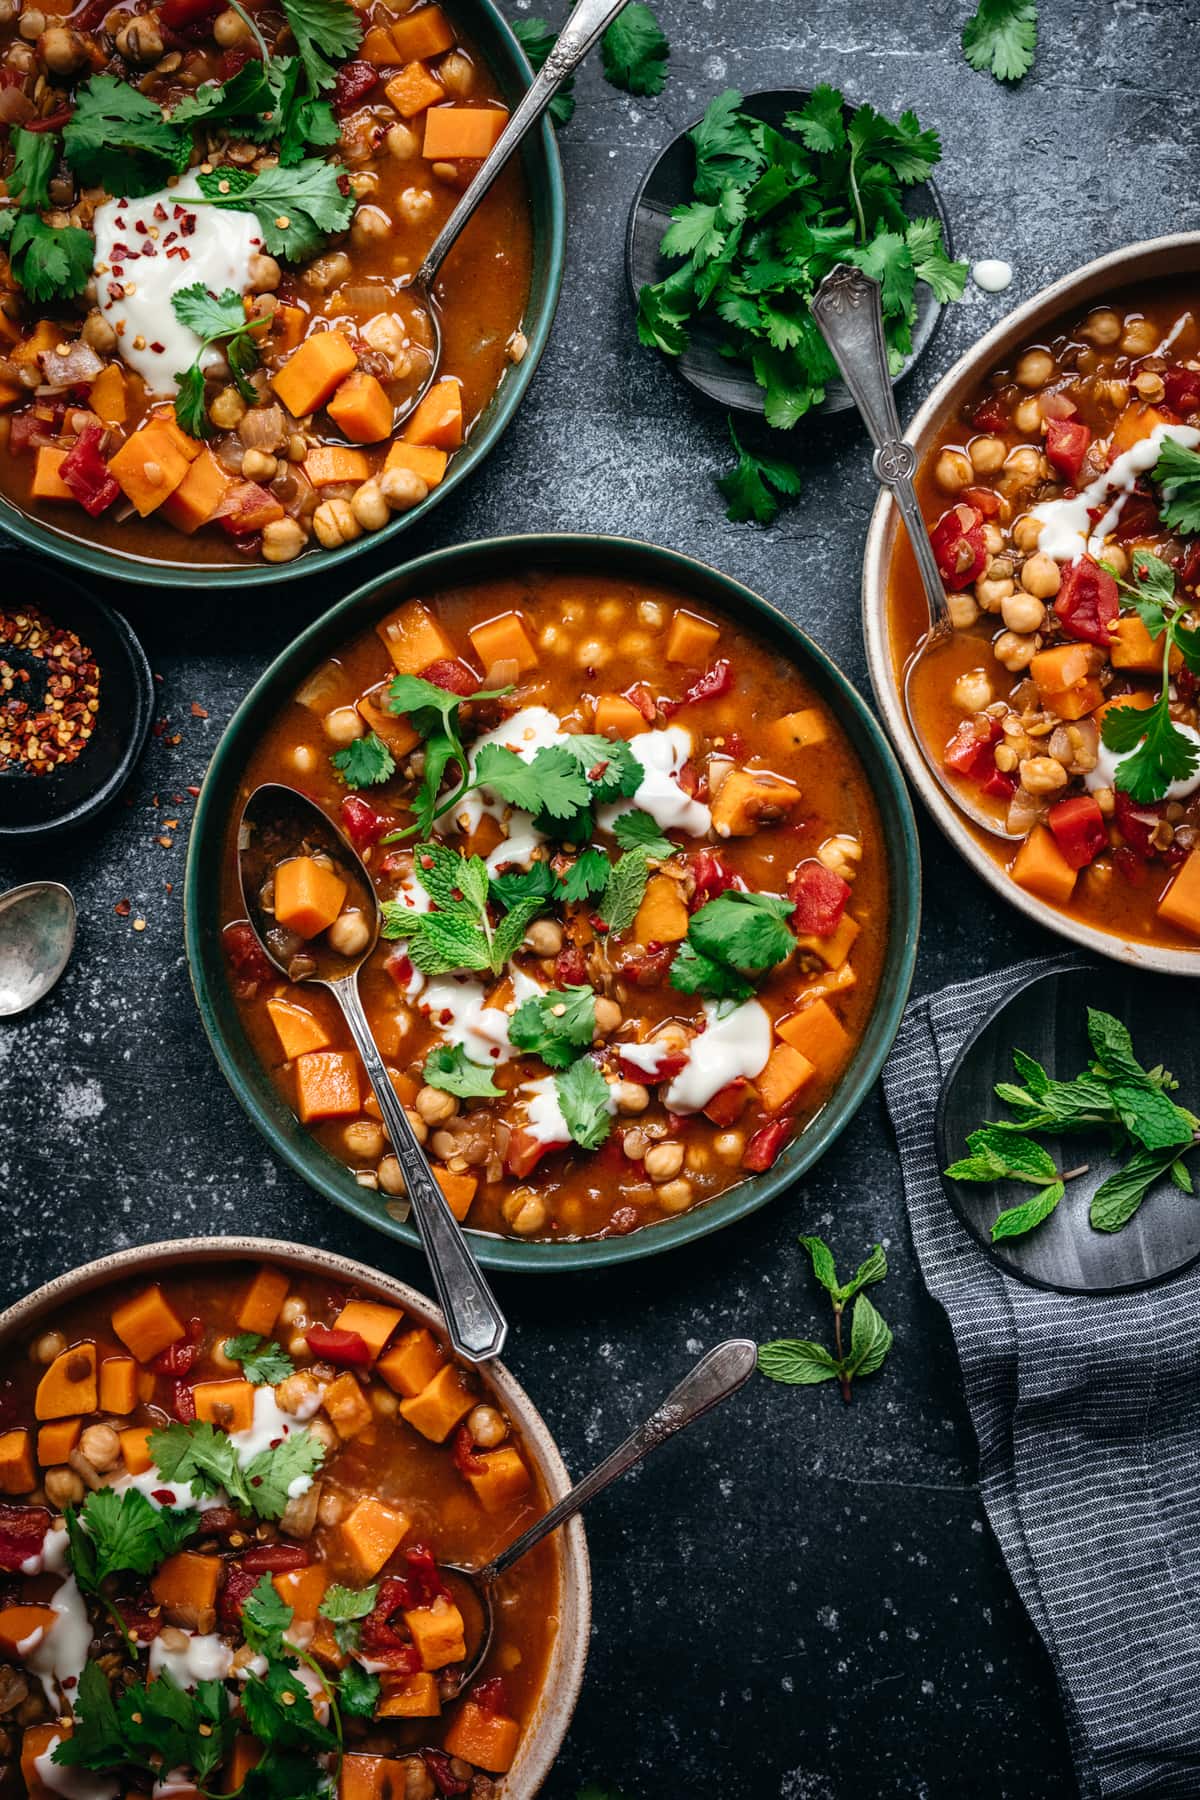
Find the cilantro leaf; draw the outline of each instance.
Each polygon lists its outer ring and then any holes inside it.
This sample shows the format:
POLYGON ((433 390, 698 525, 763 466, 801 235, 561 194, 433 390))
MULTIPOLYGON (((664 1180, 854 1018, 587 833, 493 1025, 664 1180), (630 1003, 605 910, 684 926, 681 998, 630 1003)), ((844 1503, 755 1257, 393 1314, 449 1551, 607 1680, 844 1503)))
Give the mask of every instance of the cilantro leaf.
POLYGON ((318 1610, 321 1615, 333 1622, 340 1622, 364 1619, 373 1611, 378 1598, 379 1586, 377 1582, 360 1589, 353 1589, 338 1583, 331 1584, 325 1593, 318 1610))
POLYGON ((60 153, 60 140, 56 132, 33 132, 14 125, 10 132, 10 145, 14 153, 13 165, 7 180, 7 196, 25 208, 38 210, 49 206, 49 182, 60 153))
POLYGON ((337 1749, 337 1740, 332 1732, 317 1721, 309 1692, 289 1663, 270 1662, 265 1677, 252 1674, 245 1678, 242 1687, 242 1705, 251 1733, 274 1749, 324 1752, 337 1749))
MULTIPOLYGON (((554 44, 558 35, 543 17, 513 20, 511 27, 535 73, 541 68, 554 44)), ((574 89, 575 83, 573 75, 558 90, 547 109, 550 117, 558 125, 565 125, 572 117, 575 107, 574 89)))
POLYGON ((647 852, 642 848, 636 848, 624 853, 612 868, 599 903, 599 913, 613 935, 626 931, 632 924, 644 895, 649 872, 647 852))
POLYGON ((306 1429, 289 1434, 280 1443, 262 1451, 250 1461, 245 1471, 245 1482, 252 1508, 260 1517, 274 1519, 282 1516, 291 1497, 290 1488, 300 1480, 308 1481, 324 1461, 325 1446, 306 1429))
POLYGON ((255 1385, 275 1385, 294 1373, 294 1364, 279 1344, 254 1333, 240 1333, 225 1339, 224 1349, 227 1356, 241 1363, 245 1379, 255 1385))
POLYGON ((561 747, 581 765, 589 782, 590 798, 597 801, 610 801, 634 794, 645 778, 645 771, 627 743, 593 734, 569 734, 561 747))
POLYGON ((343 1715, 354 1717, 369 1718, 373 1716, 381 1694, 381 1682, 379 1676, 368 1672, 356 1663, 350 1662, 341 1674, 338 1683, 338 1700, 343 1715))
POLYGON ((282 1599, 269 1574, 264 1573, 241 1605, 241 1627, 245 1640, 255 1652, 277 1659, 285 1655, 284 1635, 293 1622, 294 1609, 282 1599))
POLYGON ((745 973, 758 972, 783 961, 795 948, 795 939, 786 923, 794 911, 794 903, 780 896, 729 890, 699 908, 689 923, 688 940, 700 954, 725 963, 745 973))
POLYGON ((1158 458, 1151 473, 1151 479, 1162 488, 1164 503, 1160 510, 1163 523, 1171 529, 1186 534, 1200 533, 1200 453, 1183 445, 1170 436, 1162 440, 1158 458))
POLYGON ((631 0, 600 38, 604 74, 611 84, 633 95, 654 96, 660 93, 665 83, 669 46, 652 9, 641 0, 631 0))
POLYGON ((474 783, 519 809, 534 815, 545 814, 557 821, 571 820, 583 808, 589 805, 592 797, 587 777, 576 758, 563 746, 542 746, 528 762, 516 752, 498 744, 485 744, 480 751, 473 767, 474 783))
POLYGON ((753 985, 735 969, 701 954, 691 943, 684 942, 671 962, 670 983, 678 992, 740 1002, 750 998, 754 992, 753 985))
POLYGON ((729 435, 738 460, 733 470, 718 479, 717 486, 729 504, 726 516, 732 522, 756 521, 762 524, 771 524, 778 513, 781 501, 794 498, 801 492, 802 478, 794 465, 781 459, 755 455, 743 447, 739 440, 731 416, 728 420, 729 435))
POLYGON ((1034 0, 980 0, 977 10, 963 27, 961 38, 965 58, 973 69, 990 73, 999 81, 1017 81, 1031 69, 1037 42, 1037 7, 1034 0))
POLYGON ((831 153, 844 149, 846 142, 843 95, 829 84, 822 84, 813 90, 804 107, 798 111, 785 116, 784 123, 787 129, 795 131, 809 150, 820 153, 831 153))
POLYGON ((1138 803, 1147 804, 1163 799, 1173 781, 1188 779, 1200 765, 1200 749, 1178 729, 1171 717, 1166 684, 1157 704, 1147 710, 1120 705, 1105 714, 1101 732, 1103 744, 1121 754, 1114 777, 1116 786, 1138 803))
POLYGON ((167 175, 182 173, 188 166, 191 149, 191 134, 164 120, 160 108, 133 86, 108 74, 95 75, 74 94, 72 116, 64 128, 63 140, 67 161, 84 186, 102 187, 109 193, 135 198, 152 193, 164 185, 167 175))
POLYGON ((215 429, 207 414, 202 358, 211 343, 224 341, 226 357, 239 392, 250 402, 258 397, 247 376, 258 364, 257 334, 263 334, 267 322, 258 316, 246 317, 242 297, 235 289, 226 289, 217 297, 200 282, 171 294, 172 308, 181 322, 203 340, 188 370, 175 373, 178 389, 175 406, 176 418, 182 429, 199 438, 212 437, 215 429))
POLYGON ((562 877, 561 896, 567 903, 582 903, 602 892, 607 883, 611 867, 607 854, 598 849, 592 848, 583 851, 562 877))
POLYGON ((353 740, 341 750, 332 754, 330 760, 341 781, 351 788, 378 785, 388 781, 395 772, 395 762, 391 750, 373 731, 364 736, 353 740))
POLYGON ((639 341, 648 348, 655 348, 668 355, 681 355, 687 348, 690 340, 686 325, 692 313, 692 273, 685 267, 658 284, 644 284, 639 291, 637 325, 639 341))
MULTIPOLYGON (((269 70, 259 59, 251 59, 227 81, 206 84, 183 97, 170 114, 170 125, 190 127, 237 121, 240 133, 253 141, 264 141, 275 133, 277 88, 272 79, 273 67, 269 70)), ((278 59, 285 64, 291 59, 278 59)))
POLYGON ((493 897, 509 911, 519 902, 538 899, 547 903, 559 894, 559 885, 549 864, 543 861, 534 861, 527 870, 511 871, 491 878, 490 890, 493 897))
POLYGON ((223 1491, 235 1506, 269 1520, 279 1517, 286 1508, 290 1483, 312 1474, 324 1458, 324 1446, 307 1431, 293 1432, 276 1446, 258 1453, 243 1472, 230 1437, 204 1420, 188 1423, 175 1422, 151 1432, 147 1450, 166 1482, 186 1481, 200 1494, 214 1495, 223 1491))
POLYGON ((338 167, 318 159, 307 159, 291 167, 267 167, 247 178, 247 172, 223 167, 197 177, 203 198, 193 204, 210 204, 221 209, 253 212, 262 228, 265 249, 271 254, 295 262, 307 260, 322 248, 327 235, 347 229, 356 206, 353 193, 344 194, 340 184, 342 177, 338 167))
POLYGON ((60 1737, 51 1760, 60 1766, 85 1768, 105 1773, 123 1761, 124 1740, 105 1674, 97 1662, 88 1660, 82 1669, 73 1703, 74 1722, 71 1736, 60 1737))
POLYGON ((591 1044, 595 1033, 595 993, 589 985, 573 985, 560 990, 552 990, 523 1002, 512 1016, 509 1026, 509 1039, 519 1049, 538 1056, 553 1070, 567 1067, 583 1047, 591 1044))
POLYGON ((333 86, 337 75, 336 64, 344 61, 352 55, 361 40, 361 26, 353 7, 344 0, 283 0, 283 11, 294 38, 313 92, 320 93, 333 86))
POLYGON ((89 232, 73 226, 53 227, 45 223, 36 212, 20 212, 8 238, 7 249, 14 278, 32 301, 42 304, 74 298, 83 291, 92 274, 95 252, 94 240, 89 232))
POLYGON ((584 1056, 554 1078, 559 1104, 573 1141, 588 1150, 598 1149, 607 1139, 611 1130, 612 1100, 609 1086, 592 1058, 584 1056))
POLYGON ((631 810, 618 816, 613 823, 612 830, 618 844, 623 850, 642 849, 649 856, 660 861, 665 860, 676 852, 677 846, 666 835, 651 814, 638 810, 631 810))
POLYGON ((427 1056, 423 1070, 423 1078, 426 1084, 462 1098, 486 1098, 499 1097, 503 1091, 494 1082, 489 1068, 469 1060, 462 1045, 433 1047, 427 1056))
POLYGON ((206 341, 227 336, 245 329, 246 319, 242 295, 232 288, 224 290, 220 296, 214 295, 200 281, 172 294, 172 308, 180 322, 206 341))
POLYGON ((390 682, 386 699, 388 710, 407 719, 425 741, 425 768, 422 782, 412 802, 416 825, 385 837, 384 843, 402 840, 418 832, 427 837, 436 818, 456 805, 468 788, 468 759, 460 736, 459 709, 465 700, 475 702, 500 698, 512 691, 510 687, 480 691, 464 697, 414 675, 398 674, 390 682), (439 799, 443 776, 451 764, 461 772, 462 779, 456 790, 445 800, 439 799))
POLYGON ((80 1586, 93 1594, 108 1576, 120 1573, 148 1575, 200 1528, 200 1518, 194 1511, 158 1509, 136 1488, 118 1494, 110 1489, 100 1489, 88 1494, 80 1508, 67 1508, 68 1555, 80 1586))

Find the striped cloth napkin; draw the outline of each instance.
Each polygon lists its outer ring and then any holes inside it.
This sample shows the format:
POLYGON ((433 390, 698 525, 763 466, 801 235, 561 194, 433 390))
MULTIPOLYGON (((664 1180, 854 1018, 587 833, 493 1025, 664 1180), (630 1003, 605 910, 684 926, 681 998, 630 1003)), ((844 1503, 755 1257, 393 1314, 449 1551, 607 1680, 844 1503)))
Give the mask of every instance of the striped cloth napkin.
POLYGON ((912 1233, 924 1281, 950 1317, 979 1448, 982 1499, 1018 1591, 1049 1651, 1058 1676, 1082 1795, 1088 1800, 1111 1796, 1200 1796, 1200 1270, 1194 1268, 1144 1292, 1091 1298, 1040 1291, 1006 1275, 984 1255, 957 1218, 944 1194, 936 1163, 932 1117, 942 1082, 964 1041, 994 1007, 1033 975, 1080 965, 1078 956, 1032 961, 911 1002, 883 1077, 899 1147, 912 1233))

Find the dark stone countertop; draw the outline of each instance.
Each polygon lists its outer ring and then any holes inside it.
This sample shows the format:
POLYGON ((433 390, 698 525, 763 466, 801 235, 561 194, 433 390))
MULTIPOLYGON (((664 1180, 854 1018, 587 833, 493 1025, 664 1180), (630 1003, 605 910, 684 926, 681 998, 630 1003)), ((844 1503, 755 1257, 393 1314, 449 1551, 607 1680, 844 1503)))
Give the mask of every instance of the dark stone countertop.
MULTIPOLYGON (((832 1389, 785 1389, 761 1381, 597 1505, 590 1517, 596 1627, 588 1684, 547 1800, 571 1800, 585 1779, 621 1787, 632 1800, 777 1800, 1069 1796, 1075 1789, 1049 1663, 1015 1596, 983 1515, 952 1343, 912 1261, 893 1143, 876 1090, 850 1132, 793 1191, 743 1225, 682 1253, 609 1275, 499 1284, 515 1327, 511 1356, 578 1473, 627 1430, 703 1348, 734 1332, 763 1339, 826 1329, 795 1235, 817 1229, 850 1264, 878 1237, 893 1261, 878 1302, 897 1334, 889 1366, 844 1410, 832 1389)), ((720 88, 833 82, 891 112, 910 104, 944 139, 941 182, 961 255, 1007 257, 1017 278, 1003 297, 970 290, 901 397, 902 412, 983 328, 1050 279, 1121 243, 1195 224, 1196 0, 1155 0, 1111 9, 1044 0, 1037 70, 1014 92, 966 69, 956 39, 970 0, 830 0, 807 15, 790 0, 659 0, 674 51, 666 94, 648 103, 617 96, 590 65, 562 143, 570 197, 569 263, 553 339, 524 408, 476 481, 446 501, 392 556, 491 533, 558 528, 610 531, 659 540, 708 559, 787 608, 865 689, 857 600, 861 548, 873 494, 863 438, 845 420, 796 433, 806 492, 771 530, 727 524, 712 480, 728 461, 724 422, 634 342, 621 246, 630 195, 656 149, 720 88)), ((68 880, 84 920, 74 962, 58 993, 25 1021, 0 1029, 0 1181, 8 1212, 1 1300, 110 1247, 193 1233, 250 1231, 333 1246, 423 1283, 420 1260, 332 1212, 270 1157, 214 1068, 190 995, 182 948, 181 893, 189 809, 187 798, 238 699, 295 628, 382 565, 377 553, 335 586, 317 575, 261 597, 117 594, 147 643, 169 729, 153 740, 122 804, 77 844, 0 862, 0 886, 39 873, 68 880), (112 909, 126 896, 148 925, 140 936, 112 909)), ((1000 904, 922 819, 927 901, 917 992, 1051 946, 1000 904)))

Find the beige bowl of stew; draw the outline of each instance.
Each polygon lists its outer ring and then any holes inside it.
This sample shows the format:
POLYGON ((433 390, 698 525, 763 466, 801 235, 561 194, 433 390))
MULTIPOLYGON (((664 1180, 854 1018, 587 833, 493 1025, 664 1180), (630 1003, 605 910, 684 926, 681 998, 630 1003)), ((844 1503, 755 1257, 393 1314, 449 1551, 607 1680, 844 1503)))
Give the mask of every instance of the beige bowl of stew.
MULTIPOLYGON (((181 1271, 228 1265, 232 1283, 246 1283, 256 1265, 275 1265, 299 1279, 327 1280, 357 1297, 402 1308, 407 1322, 428 1328, 445 1345, 445 1323, 434 1305, 408 1284, 327 1250, 247 1237, 185 1239, 136 1247, 105 1256, 55 1278, 0 1314, 0 1350, 20 1344, 23 1358, 41 1327, 61 1328, 90 1296, 104 1290, 120 1290, 123 1299, 158 1280, 178 1277, 181 1271)), ((550 1590, 548 1616, 556 1620, 541 1677, 525 1710, 517 1754, 507 1775, 495 1776, 497 1800, 527 1800, 538 1792, 553 1766, 573 1716, 585 1669, 590 1629, 590 1567, 583 1525, 576 1517, 532 1555, 545 1560, 536 1578, 550 1590)), ((570 1488, 570 1479, 551 1434, 527 1394, 502 1364, 494 1362, 474 1375, 508 1418, 535 1478, 534 1510, 542 1512, 570 1488)), ((277 1335, 287 1338, 287 1328, 281 1325, 277 1335)))
MULTIPOLYGON (((1016 847, 978 830, 952 805, 930 771, 904 708, 901 681, 914 638, 896 631, 895 589, 900 580, 916 581, 894 500, 882 491, 872 515, 865 550, 862 589, 864 635, 873 690, 885 724, 909 778, 947 838, 970 865, 1001 897, 1032 919, 1085 949, 1148 969, 1200 976, 1200 938, 1193 949, 1098 927, 1067 907, 1058 907, 1017 886, 1006 867, 1016 847)), ((1047 287, 1011 312, 959 359, 928 397, 905 431, 923 466, 918 477, 925 513, 930 518, 930 463, 952 418, 993 369, 1005 365, 1013 352, 1050 336, 1048 328, 1082 318, 1089 308, 1124 299, 1130 306, 1150 298, 1159 284, 1200 279, 1200 233, 1182 233, 1126 246, 1088 264, 1047 287)), ((940 496, 932 516, 952 502, 952 496, 940 496)), ((916 609, 910 598, 905 614, 916 609)))

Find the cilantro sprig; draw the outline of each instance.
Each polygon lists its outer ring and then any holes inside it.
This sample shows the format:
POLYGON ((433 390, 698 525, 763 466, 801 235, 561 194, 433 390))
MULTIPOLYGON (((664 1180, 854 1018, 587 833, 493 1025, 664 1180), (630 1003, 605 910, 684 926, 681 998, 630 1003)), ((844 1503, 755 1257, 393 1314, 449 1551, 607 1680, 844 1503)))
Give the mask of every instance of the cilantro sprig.
POLYGON ((834 1320, 835 1353, 813 1340, 783 1339, 760 1345, 758 1361, 759 1371, 774 1381, 792 1385, 815 1385, 837 1379, 844 1402, 850 1403, 853 1380, 878 1372, 893 1345, 893 1333, 863 1290, 883 1280, 888 1272, 886 1255, 878 1243, 847 1282, 839 1282, 833 1255, 821 1237, 802 1235, 798 1240, 810 1258, 813 1274, 830 1297, 834 1320), (845 1308, 853 1300, 849 1349, 844 1345, 842 1324, 845 1308))
POLYGON ((44 304, 71 299, 81 293, 91 276, 94 259, 94 241, 91 233, 74 226, 52 227, 40 217, 40 210, 49 205, 49 181, 61 153, 58 133, 34 133, 13 125, 9 136, 15 159, 7 183, 8 199, 15 204, 0 212, 0 243, 7 251, 13 278, 34 303, 44 304))
POLYGON ((344 173, 335 165, 316 158, 306 158, 290 166, 266 167, 256 173, 228 166, 197 177, 201 195, 192 204, 254 213, 262 230, 264 245, 269 254, 295 262, 307 260, 321 249, 328 235, 348 229, 355 207, 353 191, 343 192, 344 173))
POLYGON ((1033 63, 1037 42, 1037 6, 1034 0, 980 0, 977 9, 963 27, 961 41, 966 60, 973 69, 991 74, 999 81, 1017 81, 1027 74, 1033 63))
POLYGON ((424 741, 424 774, 412 804, 416 824, 385 837, 384 843, 399 842, 418 833, 427 837, 436 818, 455 807, 469 788, 469 761, 461 736, 460 708, 464 702, 475 703, 501 698, 512 691, 510 687, 479 691, 465 697, 414 675, 399 674, 390 682, 385 702, 389 711, 406 718, 424 741), (458 785, 446 799, 439 798, 447 771, 459 773, 458 785))
POLYGON ((204 1420, 188 1423, 174 1422, 149 1434, 148 1453, 168 1485, 173 1481, 187 1482, 199 1493, 211 1495, 223 1492, 237 1509, 264 1519, 279 1519, 288 1505, 290 1485, 299 1479, 312 1476, 324 1460, 325 1448, 308 1430, 293 1431, 274 1446, 259 1452, 243 1469, 230 1436, 204 1420))
POLYGON ((1158 458, 1151 473, 1151 479, 1162 489, 1164 502, 1161 512, 1162 520, 1170 529, 1187 534, 1200 533, 1200 453, 1171 437, 1162 440, 1158 458))
POLYGON ((730 438, 738 459, 733 470, 718 479, 717 486, 728 502, 727 518, 734 523, 754 521, 766 525, 774 521, 782 504, 797 497, 803 487, 799 471, 786 460, 753 453, 744 447, 737 436, 732 417, 727 417, 730 438))
POLYGON ((259 362, 258 341, 270 324, 268 316, 247 316, 241 294, 231 288, 215 296, 200 281, 173 293, 170 302, 178 320, 201 339, 200 347, 188 369, 174 373, 178 388, 174 413, 181 429, 196 438, 211 438, 217 431, 209 419, 205 401, 205 379, 202 364, 205 352, 213 345, 221 342, 232 379, 243 399, 252 404, 259 396, 248 378, 259 362))
POLYGON ((391 750, 376 733, 371 732, 364 736, 353 740, 347 746, 331 755, 330 761, 339 779, 350 788, 379 785, 389 780, 395 772, 395 761, 391 750))
POLYGON ((131 1652, 136 1649, 124 1619, 104 1585, 110 1576, 122 1574, 148 1575, 187 1541, 199 1527, 200 1516, 192 1510, 156 1509, 138 1488, 118 1493, 111 1489, 99 1489, 89 1494, 80 1507, 67 1507, 64 1517, 68 1536, 68 1559, 80 1591, 101 1606, 116 1624, 131 1652))
MULTIPOLYGON (((1200 674, 1200 630, 1186 626, 1187 610, 1175 600, 1175 573, 1167 563, 1149 553, 1139 553, 1129 583, 1105 565, 1131 600, 1151 639, 1162 644, 1162 672, 1159 696, 1151 708, 1116 705, 1106 711, 1101 730, 1102 743, 1119 755, 1114 784, 1138 804, 1152 804, 1164 798, 1173 782, 1188 779, 1200 766, 1200 747, 1173 721, 1170 711, 1170 671, 1173 652, 1177 651, 1192 672, 1200 674)), ((1200 526, 1200 485, 1197 489, 1197 530, 1200 526)), ((1163 454, 1173 446, 1173 439, 1164 441, 1163 454)), ((1194 457, 1199 481, 1200 457, 1194 457)), ((1157 479, 1162 456, 1154 471, 1157 479)))
POLYGON ((604 1144, 611 1132, 613 1104, 610 1088, 596 1063, 589 1056, 583 1056, 566 1069, 555 1074, 554 1079, 559 1105, 572 1140, 584 1149, 596 1150, 604 1144))
POLYGON ((730 890, 705 903, 691 918, 687 938, 672 962, 670 983, 678 992, 740 1002, 754 993, 754 980, 786 959, 797 945, 788 923, 795 905, 783 896, 730 890))
MULTIPOLYGON (((636 96, 655 96, 663 90, 670 47, 651 8, 640 0, 633 0, 605 31, 600 41, 604 76, 613 86, 636 96)), ((559 34, 543 17, 514 20, 512 28, 535 72, 542 67, 559 34)), ((573 77, 563 84, 548 108, 551 119, 558 125, 565 125, 573 115, 575 104, 573 77)))
POLYGON ((277 1342, 268 1340, 258 1334, 246 1332, 234 1335, 225 1340, 224 1349, 227 1356, 241 1363, 244 1377, 254 1385, 276 1385, 294 1373, 294 1363, 277 1342))
POLYGON ((470 1060, 462 1046, 439 1045, 430 1050, 423 1068, 423 1079, 426 1084, 461 1098, 493 1098, 501 1096, 503 1091, 494 1082, 489 1068, 470 1060))
POLYGON ((552 1069, 564 1068, 574 1061, 582 1048, 591 1044, 596 1028, 595 991, 588 985, 572 985, 560 990, 552 990, 523 1002, 512 1015, 509 1026, 510 1042, 520 1050, 538 1056, 552 1069))

